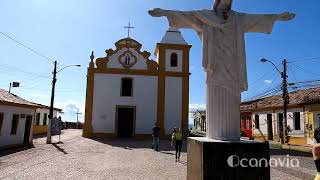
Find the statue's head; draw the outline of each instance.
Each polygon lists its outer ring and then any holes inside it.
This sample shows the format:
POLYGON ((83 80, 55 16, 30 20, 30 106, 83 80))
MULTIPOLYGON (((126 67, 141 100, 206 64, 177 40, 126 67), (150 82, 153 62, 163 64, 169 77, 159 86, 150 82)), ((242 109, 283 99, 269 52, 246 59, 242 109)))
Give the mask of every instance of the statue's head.
POLYGON ((225 10, 229 10, 231 9, 233 0, 214 0, 213 7, 213 9, 225 10))

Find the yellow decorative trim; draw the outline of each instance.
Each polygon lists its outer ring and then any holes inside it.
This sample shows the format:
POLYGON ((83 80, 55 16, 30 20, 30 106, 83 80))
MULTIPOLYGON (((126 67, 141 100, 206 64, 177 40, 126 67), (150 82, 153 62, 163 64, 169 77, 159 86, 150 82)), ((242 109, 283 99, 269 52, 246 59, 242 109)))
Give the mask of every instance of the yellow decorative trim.
POLYGON ((158 55, 159 63, 158 61, 159 66, 158 73, 159 71, 158 80, 158 87, 157 106, 157 126, 161 127, 160 128, 160 135, 161 137, 165 135, 164 117, 165 113, 165 77, 164 73, 165 69, 165 50, 161 48, 160 48, 158 52, 159 53, 158 55))
MULTIPOLYGON (((182 80, 182 114, 181 127, 183 131, 185 131, 189 128, 188 124, 189 114, 188 116, 189 110, 189 76, 184 76, 182 80)), ((186 74, 189 74, 189 48, 183 48, 183 57, 182 68, 182 72, 186 74)))
POLYGON ((87 77, 87 84, 86 93, 85 116, 85 120, 83 130, 83 137, 87 137, 88 138, 92 137, 92 133, 93 129, 92 124, 93 99, 94 85, 94 72, 92 68, 88 68, 87 77))

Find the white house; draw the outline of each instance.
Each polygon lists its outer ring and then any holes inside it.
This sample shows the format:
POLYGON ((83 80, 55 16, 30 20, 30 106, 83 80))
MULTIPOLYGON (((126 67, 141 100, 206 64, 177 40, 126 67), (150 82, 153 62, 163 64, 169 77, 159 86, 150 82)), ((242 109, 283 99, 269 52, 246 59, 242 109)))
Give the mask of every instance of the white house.
MULTIPOLYGON (((40 107, 36 109, 36 112, 34 118, 33 129, 33 133, 34 135, 43 134, 47 133, 48 125, 48 117, 50 109, 50 107, 45 105, 39 104, 38 104, 40 107)), ((58 113, 61 113, 63 109, 55 108, 53 110, 53 117, 58 117, 58 113)))
POLYGON ((160 135, 163 136, 171 134, 174 127, 188 128, 189 80, 189 51, 191 46, 186 43, 179 31, 167 31, 161 42, 156 45, 155 51, 156 61, 150 60, 150 53, 146 51, 141 51, 142 45, 134 39, 128 38, 122 39, 115 43, 116 49, 110 49, 106 50, 106 57, 96 59, 94 63, 94 57, 92 53, 87 76, 87 88, 86 101, 85 120, 83 136, 88 137, 94 137, 98 136, 109 137, 149 137, 152 131, 152 128, 156 122, 161 129, 160 135))
MULTIPOLYGON (((314 130, 319 127, 320 123, 320 88, 313 88, 309 89, 296 91, 289 93, 290 102, 288 106, 287 121, 287 126, 288 124, 293 131, 289 133, 290 139, 289 143, 302 145, 314 143, 313 134, 314 130)), ((253 122, 253 128, 255 138, 262 138, 279 141, 280 137, 279 133, 283 126, 284 117, 283 112, 283 103, 281 94, 276 96, 273 96, 248 102, 243 102, 241 105, 241 112, 251 112, 252 116, 251 119, 253 122)))
POLYGON ((28 144, 32 142, 32 127, 33 117, 37 108, 40 106, 15 95, 10 93, 4 89, 0 89, 0 149, 19 145, 28 144))

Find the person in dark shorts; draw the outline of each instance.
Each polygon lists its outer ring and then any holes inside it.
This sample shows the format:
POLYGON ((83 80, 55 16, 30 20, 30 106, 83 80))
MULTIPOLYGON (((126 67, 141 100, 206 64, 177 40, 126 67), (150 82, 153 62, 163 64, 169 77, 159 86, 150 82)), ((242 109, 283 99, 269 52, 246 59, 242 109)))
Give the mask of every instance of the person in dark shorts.
POLYGON ((160 126, 159 128, 155 122, 155 126, 153 127, 152 138, 153 136, 152 149, 156 148, 154 149, 157 151, 159 151, 159 144, 160 138, 159 140, 160 134, 160 126))
POLYGON ((180 128, 175 128, 172 135, 172 140, 171 144, 174 143, 175 143, 176 158, 176 162, 180 160, 180 156, 182 147, 182 133, 180 128))

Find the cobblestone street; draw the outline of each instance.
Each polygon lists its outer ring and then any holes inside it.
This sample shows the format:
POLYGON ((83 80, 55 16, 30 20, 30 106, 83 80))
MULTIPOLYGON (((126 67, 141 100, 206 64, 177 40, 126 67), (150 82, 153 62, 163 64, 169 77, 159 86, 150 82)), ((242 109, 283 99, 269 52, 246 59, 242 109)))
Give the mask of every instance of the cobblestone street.
MULTIPOLYGON (((149 179, 171 179, 175 180, 180 179, 186 179, 187 166, 186 162, 185 143, 184 146, 184 152, 182 155, 181 162, 177 163, 175 161, 174 152, 170 146, 170 141, 161 141, 160 152, 156 152, 150 149, 151 141, 135 141, 123 139, 119 140, 111 139, 98 139, 94 140, 81 137, 81 131, 77 130, 66 130, 61 136, 62 143, 49 145, 45 144, 45 138, 39 138, 34 140, 34 148, 25 149, 21 148, 20 149, 0 152, 0 179, 149 179)), ((316 171, 312 159, 309 154, 299 153, 295 153, 288 151, 281 151, 274 148, 271 152, 273 158, 285 158, 287 154, 299 160, 300 164, 300 168, 288 168, 280 167, 271 169, 271 173, 272 179, 280 180, 313 179, 316 171)), ((53 142, 58 142, 58 136, 54 136, 53 142)))

